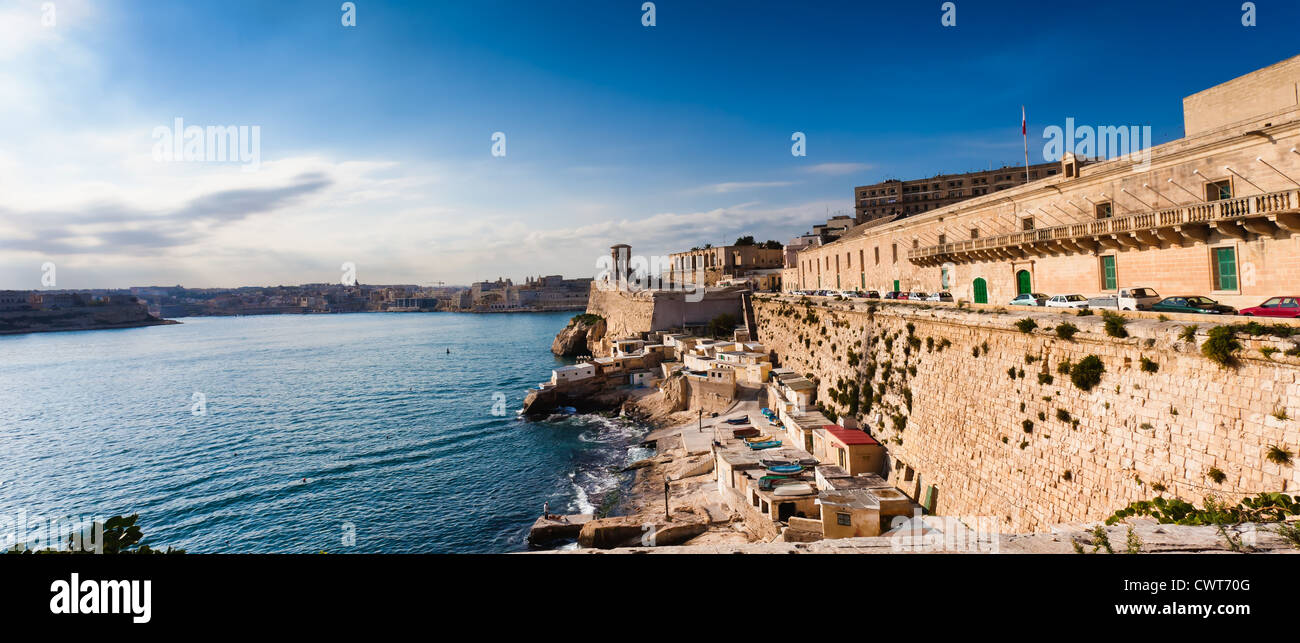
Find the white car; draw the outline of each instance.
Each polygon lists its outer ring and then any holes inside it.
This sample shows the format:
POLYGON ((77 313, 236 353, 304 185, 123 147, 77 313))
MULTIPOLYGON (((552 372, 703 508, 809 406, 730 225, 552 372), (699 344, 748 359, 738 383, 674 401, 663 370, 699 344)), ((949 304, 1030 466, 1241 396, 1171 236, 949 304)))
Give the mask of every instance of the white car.
POLYGON ((1039 293, 1024 293, 1019 295, 1014 299, 1009 302, 1009 305, 1038 306, 1043 306, 1048 299, 1047 295, 1039 293))
POLYGON ((1068 295, 1056 295, 1047 300, 1046 307, 1061 308, 1087 308, 1089 305, 1089 299, 1080 294, 1070 294, 1068 295))
POLYGON ((1154 289, 1147 287, 1120 288, 1115 295, 1105 295, 1089 300, 1089 306, 1095 308, 1107 308, 1131 311, 1140 310, 1146 310, 1163 299, 1154 289))

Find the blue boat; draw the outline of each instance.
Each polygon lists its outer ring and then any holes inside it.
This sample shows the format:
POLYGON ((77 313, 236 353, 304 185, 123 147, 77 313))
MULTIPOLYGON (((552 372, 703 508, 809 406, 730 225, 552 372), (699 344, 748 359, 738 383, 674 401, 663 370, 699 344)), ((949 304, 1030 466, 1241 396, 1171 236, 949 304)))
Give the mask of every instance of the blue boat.
POLYGON ((747 444, 750 448, 754 450, 759 450, 773 448, 781 446, 782 442, 779 440, 772 440, 765 442, 747 444))
POLYGON ((773 474, 780 475, 793 475, 801 473, 803 470, 803 466, 798 464, 791 464, 789 465, 779 465, 767 467, 767 471, 773 474))

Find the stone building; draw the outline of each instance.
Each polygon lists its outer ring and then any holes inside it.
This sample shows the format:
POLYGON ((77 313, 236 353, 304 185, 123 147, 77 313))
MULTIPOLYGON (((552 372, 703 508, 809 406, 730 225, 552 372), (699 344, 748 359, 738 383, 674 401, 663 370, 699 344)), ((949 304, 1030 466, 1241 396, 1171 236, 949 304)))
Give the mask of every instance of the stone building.
POLYGON ((1273 295, 1292 294, 1300 268, 1300 120, 1300 57, 1295 57, 1185 98, 1184 103, 1185 137, 1142 151, 1142 158, 1117 158, 1091 163, 1066 153, 1057 174, 891 222, 858 226, 833 243, 801 252, 783 282, 786 290, 826 288, 851 289, 949 291, 957 298, 979 303, 1006 303, 1021 292, 1109 294, 1124 286, 1149 286, 1166 295, 1201 294, 1238 307, 1255 305, 1273 295))
POLYGON ((903 181, 895 179, 855 188, 856 223, 891 221, 926 212, 972 198, 1004 190, 1056 174, 1060 169, 1057 163, 1045 163, 1031 166, 1027 173, 1024 167, 1004 167, 992 170, 958 174, 939 175, 929 178, 903 181))
POLYGON ((784 263, 783 249, 754 245, 740 246, 730 245, 721 247, 698 248, 670 255, 670 266, 664 274, 664 280, 669 283, 697 283, 699 273, 704 274, 704 286, 714 286, 725 279, 742 278, 754 271, 768 269, 781 269, 784 263))

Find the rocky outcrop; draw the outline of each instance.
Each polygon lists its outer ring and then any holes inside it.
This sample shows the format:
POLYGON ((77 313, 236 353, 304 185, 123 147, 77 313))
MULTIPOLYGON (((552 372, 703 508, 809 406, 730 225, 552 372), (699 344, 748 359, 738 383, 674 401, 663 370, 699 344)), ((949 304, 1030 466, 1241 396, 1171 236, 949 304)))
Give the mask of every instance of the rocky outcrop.
POLYGON ((596 355, 606 332, 606 321, 599 316, 583 314, 573 317, 566 327, 557 334, 551 349, 554 355, 566 357, 575 357, 583 355, 596 355))
POLYGON ((647 522, 643 516, 624 516, 593 520, 583 525, 578 537, 578 542, 581 547, 587 548, 608 549, 620 547, 651 546, 668 546, 679 545, 703 533, 708 530, 708 523, 700 521, 666 523, 661 521, 647 522))
POLYGON ((674 414, 688 409, 688 396, 684 378, 678 374, 663 381, 653 393, 628 400, 623 409, 625 414, 639 421, 659 427, 675 424, 674 414))
POLYGON ((568 383, 561 388, 531 389, 525 397, 522 411, 525 416, 536 417, 550 414, 562 407, 573 407, 578 413, 586 413, 612 411, 619 409, 630 395, 627 389, 603 389, 604 383, 601 378, 589 378, 568 383))

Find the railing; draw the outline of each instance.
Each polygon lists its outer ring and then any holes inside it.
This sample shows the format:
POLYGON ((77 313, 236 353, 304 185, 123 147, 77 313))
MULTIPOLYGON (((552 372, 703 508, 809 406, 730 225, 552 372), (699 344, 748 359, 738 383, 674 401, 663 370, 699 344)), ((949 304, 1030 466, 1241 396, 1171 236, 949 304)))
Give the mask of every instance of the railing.
POLYGON ((1081 223, 1069 224, 908 250, 908 259, 920 259, 994 248, 1017 246, 1025 244, 1132 232, 1195 223, 1211 223, 1292 210, 1300 206, 1300 190, 1289 190, 1176 207, 1081 223))

